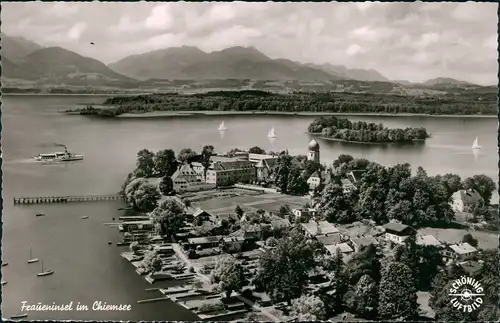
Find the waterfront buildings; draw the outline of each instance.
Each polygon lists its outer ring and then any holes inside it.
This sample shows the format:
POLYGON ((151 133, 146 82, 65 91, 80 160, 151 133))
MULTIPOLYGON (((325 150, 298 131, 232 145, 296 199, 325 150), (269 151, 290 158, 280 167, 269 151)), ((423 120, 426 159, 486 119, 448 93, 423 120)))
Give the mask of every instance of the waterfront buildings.
POLYGON ((218 161, 214 162, 207 170, 206 181, 207 184, 215 184, 215 186, 228 186, 233 185, 237 183, 250 183, 256 180, 256 169, 251 161, 237 160, 235 161, 227 161, 229 162, 218 161))
POLYGON ((178 192, 195 191, 209 190, 216 186, 210 183, 206 183, 200 178, 200 174, 193 168, 192 164, 185 163, 180 166, 177 170, 171 177, 173 184, 174 191, 178 192))

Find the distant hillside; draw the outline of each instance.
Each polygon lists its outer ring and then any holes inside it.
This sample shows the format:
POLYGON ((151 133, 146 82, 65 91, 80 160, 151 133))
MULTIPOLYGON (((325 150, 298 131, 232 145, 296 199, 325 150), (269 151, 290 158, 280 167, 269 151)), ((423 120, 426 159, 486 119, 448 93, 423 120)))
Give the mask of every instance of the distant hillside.
POLYGON ((439 77, 437 78, 432 79, 425 81, 427 82, 422 83, 422 85, 429 86, 439 85, 443 84, 462 85, 472 85, 474 84, 464 81, 458 80, 451 78, 439 77))
POLYGON ((26 56, 38 50, 42 49, 42 46, 34 42, 21 37, 12 37, 1 33, 2 58, 7 58, 11 60, 15 60, 26 56))
POLYGON ((368 70, 362 69, 349 69, 342 65, 335 65, 327 63, 322 65, 312 64, 306 64, 307 66, 316 68, 320 69, 341 79, 348 79, 364 81, 371 81, 390 82, 390 80, 381 74, 377 71, 373 69, 368 70))
POLYGON ((270 80, 317 80, 322 81, 339 79, 337 77, 319 69, 314 68, 298 63, 282 59, 272 59, 252 47, 233 47, 218 51, 206 53, 195 47, 170 48, 127 57, 108 66, 114 70, 125 75, 142 80, 151 79, 247 79, 270 80))
POLYGON ((125 86, 129 83, 135 83, 136 81, 128 77, 118 74, 99 61, 91 58, 85 57, 65 49, 58 47, 51 47, 38 50, 22 58, 18 59, 14 62, 7 61, 7 64, 3 66, 3 77, 15 79, 42 80, 48 83, 75 85, 103 85, 101 86, 116 84, 125 86))

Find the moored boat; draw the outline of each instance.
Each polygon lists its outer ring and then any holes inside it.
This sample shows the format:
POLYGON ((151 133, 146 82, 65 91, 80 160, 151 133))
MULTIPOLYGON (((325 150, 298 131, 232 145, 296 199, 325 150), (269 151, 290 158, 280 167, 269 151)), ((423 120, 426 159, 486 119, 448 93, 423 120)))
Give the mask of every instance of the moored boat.
POLYGON ((10 317, 10 319, 17 319, 26 318, 28 316, 27 313, 19 313, 21 314, 17 314, 10 317))
POLYGON ((43 265, 43 259, 41 262, 41 272, 38 273, 37 276, 47 276, 52 274, 55 272, 52 270, 44 270, 43 265))

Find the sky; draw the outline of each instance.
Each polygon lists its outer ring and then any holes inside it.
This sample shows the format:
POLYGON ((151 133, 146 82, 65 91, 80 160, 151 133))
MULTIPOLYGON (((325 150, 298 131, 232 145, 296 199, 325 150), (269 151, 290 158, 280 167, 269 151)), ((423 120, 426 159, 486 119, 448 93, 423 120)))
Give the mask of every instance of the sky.
POLYGON ((45 2, 2 2, 1 19, 2 32, 10 36, 20 36, 34 41, 43 46, 59 46, 106 63, 114 62, 132 54, 139 54, 153 50, 185 45, 198 47, 207 52, 219 50, 233 46, 253 46, 271 58, 285 58, 304 63, 328 63, 355 68, 375 69, 391 80, 406 80, 418 82, 437 77, 450 77, 479 84, 492 85, 498 83, 497 42, 497 3, 460 3, 382 3, 378 2, 282 3, 271 2, 249 3, 242 2, 154 3, 45 2))

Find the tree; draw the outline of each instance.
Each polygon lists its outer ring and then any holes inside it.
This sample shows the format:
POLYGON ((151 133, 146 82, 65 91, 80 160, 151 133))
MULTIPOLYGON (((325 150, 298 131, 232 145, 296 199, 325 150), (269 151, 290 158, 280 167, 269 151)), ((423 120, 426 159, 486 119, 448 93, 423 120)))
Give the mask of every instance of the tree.
POLYGON ((201 163, 204 168, 204 178, 206 178, 206 173, 211 164, 211 158, 214 151, 214 147, 211 145, 207 145, 203 147, 200 157, 201 159, 201 163))
POLYGON ((183 148, 179 153, 177 159, 182 163, 189 163, 193 158, 197 156, 197 153, 190 148, 183 148))
POLYGON ((317 199, 315 203, 319 213, 325 217, 329 221, 333 223, 349 223, 355 220, 355 216, 352 211, 353 207, 352 203, 344 193, 341 186, 333 182, 331 182, 325 186, 323 193, 317 199))
POLYGON ((378 299, 378 286, 376 282, 368 275, 363 275, 355 285, 350 288, 349 292, 345 295, 346 301, 346 305, 349 310, 353 313, 362 317, 370 319, 377 317, 378 299))
POLYGON ((137 178, 129 182, 125 189, 125 199, 127 203, 128 204, 134 207, 136 207, 135 202, 135 193, 139 188, 142 184, 148 183, 146 179, 142 178, 137 178))
POLYGON ((400 262, 406 265, 412 272, 413 280, 416 286, 418 281, 419 273, 418 271, 420 258, 420 251, 418 246, 416 242, 416 232, 413 232, 410 236, 406 238, 403 245, 399 246, 396 250, 395 256, 395 260, 400 262))
POLYGON ((144 176, 145 177, 150 177, 152 176, 154 171, 155 165, 154 159, 155 157, 154 153, 150 151, 147 149, 141 149, 137 154, 137 160, 136 164, 137 170, 139 170, 144 176))
POLYGON ((477 247, 478 245, 478 240, 473 237, 472 234, 468 233, 464 235, 462 239, 462 242, 468 243, 470 245, 474 247, 477 247))
POLYGON ((233 291, 240 291, 245 284, 244 268, 241 263, 234 258, 230 256, 225 255, 218 258, 214 269, 211 273, 211 283, 217 284, 216 289, 225 293, 226 297, 230 297, 233 291))
POLYGON ((250 148, 248 152, 252 154, 264 154, 266 153, 265 150, 257 146, 253 146, 255 147, 250 148))
POLYGON ((299 169, 294 167, 290 170, 288 177, 288 181, 287 185, 286 192, 292 195, 301 196, 307 194, 309 190, 309 186, 306 180, 302 175, 299 169))
POLYGON ((292 211, 289 205, 288 204, 284 204, 280 206, 278 211, 277 214, 278 216, 282 218, 287 219, 292 215, 292 211))
POLYGON ((356 284, 362 276, 367 275, 371 277, 376 283, 380 283, 381 273, 381 265, 380 260, 381 256, 377 253, 377 247, 372 244, 364 247, 352 256, 348 263, 349 273, 349 280, 352 285, 356 284))
POLYGON ((325 305, 323 301, 319 297, 312 295, 303 295, 298 298, 293 300, 292 305, 292 309, 291 314, 296 317, 299 321, 303 321, 307 320, 309 321, 322 320, 326 318, 326 314, 325 305))
POLYGON ((300 232, 292 231, 291 235, 280 238, 276 247, 265 252, 260 259, 258 272, 254 283, 265 290, 273 301, 286 301, 291 305, 291 300, 300 296, 307 280, 309 271, 316 265, 314 257, 314 250, 312 246, 300 232))
POLYGON ((418 290, 429 290, 433 281, 445 264, 444 264, 442 256, 439 249, 434 246, 422 246, 419 251, 420 259, 418 266, 418 290))
POLYGON ((134 204, 137 209, 142 212, 150 212, 154 210, 160 197, 160 194, 157 188, 153 185, 149 183, 144 183, 138 187, 133 196, 134 200, 134 204))
POLYGON ((486 205, 489 205, 491 200, 492 194, 496 189, 496 185, 494 181, 489 177, 483 174, 481 175, 475 175, 471 178, 468 178, 464 181, 463 186, 466 189, 472 189, 476 190, 483 199, 486 205))
POLYGON ((122 185, 121 189, 119 193, 125 200, 126 198, 126 191, 127 187, 130 183, 131 182, 135 179, 134 173, 132 172, 128 174, 126 179, 124 183, 122 185))
POLYGON ((174 151, 170 149, 164 149, 166 150, 161 150, 156 153, 154 160, 154 165, 155 173, 163 177, 166 176, 170 177, 174 174, 177 169, 178 165, 175 155, 174 151))
POLYGON ((237 215, 240 219, 243 216, 244 212, 242 208, 238 205, 237 205, 235 209, 236 216, 237 215))
POLYGON ((152 212, 152 216, 154 221, 160 224, 162 232, 162 234, 166 235, 170 237, 174 237, 178 233, 180 229, 184 224, 184 207, 180 203, 173 199, 169 199, 164 201, 152 212))
POLYGON ((168 176, 164 176, 161 181, 159 185, 159 189, 162 194, 165 195, 172 195, 174 188, 172 179, 168 176))
POLYGON ((412 272, 408 266, 400 262, 389 262, 382 268, 382 273, 379 292, 379 301, 378 312, 380 317, 385 320, 394 320, 401 319, 405 320, 415 318, 418 313, 418 307, 416 290, 412 272))
POLYGON ((448 196, 451 197, 453 193, 454 193, 464 188, 463 187, 462 180, 460 176, 455 174, 448 173, 446 174, 441 176, 441 175, 436 176, 436 179, 444 184, 448 192, 448 196))
POLYGON ((292 157, 286 154, 282 154, 277 158, 276 169, 276 175, 275 182, 277 186, 281 191, 281 193, 286 194, 289 181, 289 176, 292 164, 292 157))

